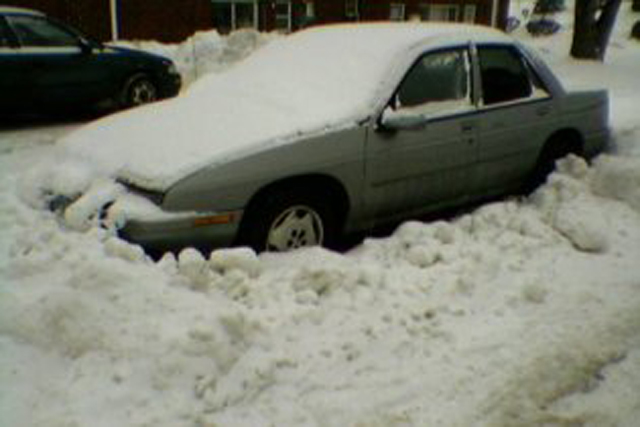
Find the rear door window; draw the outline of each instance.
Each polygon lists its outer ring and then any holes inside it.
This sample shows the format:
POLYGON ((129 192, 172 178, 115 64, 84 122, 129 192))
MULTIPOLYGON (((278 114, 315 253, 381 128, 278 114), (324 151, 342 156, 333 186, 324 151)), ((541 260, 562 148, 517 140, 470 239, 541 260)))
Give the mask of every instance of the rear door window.
MULTIPOLYGON (((529 98, 533 96, 535 86, 532 81, 530 72, 519 52, 515 48, 508 46, 482 46, 477 48, 481 74, 482 93, 484 105, 489 105, 529 98)), ((539 87, 542 83, 537 81, 539 87)))

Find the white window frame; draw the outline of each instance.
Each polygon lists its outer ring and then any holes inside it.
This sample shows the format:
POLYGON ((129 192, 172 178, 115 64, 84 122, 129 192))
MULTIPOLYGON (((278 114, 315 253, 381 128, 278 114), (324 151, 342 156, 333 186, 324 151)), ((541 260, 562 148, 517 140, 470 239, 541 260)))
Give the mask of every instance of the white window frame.
POLYGON ((406 5, 403 3, 391 3, 390 5, 390 9, 389 18, 391 21, 405 21, 406 5))
POLYGON ((305 14, 306 18, 315 18, 315 3, 312 1, 308 1, 306 2, 305 3, 305 14))
MULTIPOLYGON (((423 6, 426 10, 427 14, 426 19, 427 21, 444 22, 457 22, 459 19, 460 7, 456 4, 434 4, 424 3, 423 6)), ((423 17, 424 20, 424 14, 423 17)))
POLYGON ((290 0, 277 0, 275 4, 276 5, 275 14, 274 19, 275 17, 276 30, 283 30, 287 32, 291 32, 292 28, 292 4, 290 0), (283 15, 279 15, 277 7, 282 5, 286 5, 287 7, 286 17, 283 15), (286 28, 280 28, 278 25, 279 18, 286 18, 286 24, 286 28))

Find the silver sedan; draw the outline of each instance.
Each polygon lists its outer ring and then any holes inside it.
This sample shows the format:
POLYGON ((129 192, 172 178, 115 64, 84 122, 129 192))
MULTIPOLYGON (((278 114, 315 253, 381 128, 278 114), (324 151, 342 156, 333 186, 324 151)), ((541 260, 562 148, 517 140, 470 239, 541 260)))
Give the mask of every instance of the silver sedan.
MULTIPOLYGON (((104 224, 117 229, 122 237, 154 249, 194 246, 249 245, 257 250, 284 251, 311 245, 331 246, 340 235, 535 185, 551 171, 555 160, 572 152, 589 158, 603 150, 609 137, 607 92, 603 91, 568 92, 533 51, 496 30, 471 26, 409 23, 346 25, 313 28, 274 41, 225 74, 204 77, 180 98, 102 120, 68 137, 62 145, 71 155, 100 164, 99 173, 112 179, 119 189, 112 191, 97 190, 89 182, 66 195, 66 214, 72 217, 98 193, 103 197, 96 207, 104 224)), ((47 194, 61 194, 55 188, 47 194)))

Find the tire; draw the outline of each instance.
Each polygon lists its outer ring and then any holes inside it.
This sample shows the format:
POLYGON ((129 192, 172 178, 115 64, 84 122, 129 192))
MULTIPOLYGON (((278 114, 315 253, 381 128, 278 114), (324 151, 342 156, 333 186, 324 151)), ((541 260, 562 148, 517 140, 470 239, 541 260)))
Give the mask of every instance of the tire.
POLYGON ((158 98, 158 91, 155 85, 146 74, 138 74, 129 79, 125 86, 123 91, 121 104, 123 108, 131 108, 135 107, 156 101, 158 98))
POLYGON ((338 231, 338 217, 332 205, 331 197, 313 188, 308 189, 294 188, 289 187, 274 190, 265 194, 249 206, 242 227, 239 243, 251 247, 258 252, 268 251, 275 252, 284 252, 304 247, 315 246, 331 247, 336 242, 338 231))

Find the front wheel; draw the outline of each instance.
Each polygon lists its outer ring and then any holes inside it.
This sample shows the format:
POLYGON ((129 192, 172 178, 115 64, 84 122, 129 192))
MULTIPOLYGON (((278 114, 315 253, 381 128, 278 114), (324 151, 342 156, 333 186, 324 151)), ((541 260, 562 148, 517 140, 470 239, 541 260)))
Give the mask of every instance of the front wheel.
POLYGON ((149 77, 143 74, 141 74, 131 78, 125 86, 122 97, 122 106, 125 108, 130 108, 153 102, 158 99, 158 92, 156 87, 149 77))
POLYGON ((257 251, 285 252, 299 248, 313 246, 329 246, 334 243, 337 236, 337 218, 331 206, 331 199, 314 193, 311 189, 304 191, 300 189, 282 189, 265 195, 250 207, 244 222, 239 243, 250 246, 257 251))

